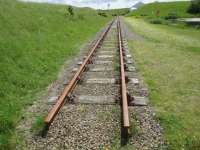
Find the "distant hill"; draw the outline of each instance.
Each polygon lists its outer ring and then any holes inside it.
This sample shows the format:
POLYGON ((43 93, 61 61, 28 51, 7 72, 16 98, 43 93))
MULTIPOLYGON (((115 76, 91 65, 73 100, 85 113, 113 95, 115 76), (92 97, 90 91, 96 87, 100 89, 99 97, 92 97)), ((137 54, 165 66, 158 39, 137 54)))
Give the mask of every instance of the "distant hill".
POLYGON ((144 3, 139 1, 140 2, 138 2, 131 7, 131 8, 129 9, 134 10, 144 5, 144 3))
POLYGON ((170 13, 174 13, 179 17, 190 17, 194 16, 188 13, 187 14, 187 10, 190 4, 190 2, 183 1, 181 2, 158 2, 147 4, 144 5, 140 7, 136 10, 134 10, 128 15, 131 16, 139 16, 143 17, 152 18, 156 17, 157 10, 158 12, 159 10, 159 15, 160 17, 164 17, 170 14, 170 13))

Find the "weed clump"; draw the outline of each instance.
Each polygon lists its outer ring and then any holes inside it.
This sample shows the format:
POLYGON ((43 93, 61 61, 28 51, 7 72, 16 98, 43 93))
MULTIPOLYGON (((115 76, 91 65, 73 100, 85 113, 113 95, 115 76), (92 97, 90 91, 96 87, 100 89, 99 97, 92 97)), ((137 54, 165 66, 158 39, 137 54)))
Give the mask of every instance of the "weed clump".
POLYGON ((38 116, 32 126, 31 130, 33 133, 37 135, 41 135, 43 128, 44 130, 45 125, 44 120, 44 116, 38 116))
POLYGON ((103 12, 98 12, 98 15, 105 17, 107 17, 107 14, 103 12))
POLYGON ((151 22, 149 23, 156 24, 162 24, 162 20, 160 19, 153 19, 149 21, 151 22))
POLYGON ((177 13, 171 12, 173 13, 168 13, 167 17, 166 15, 165 18, 167 20, 173 20, 178 18, 178 17, 177 13))

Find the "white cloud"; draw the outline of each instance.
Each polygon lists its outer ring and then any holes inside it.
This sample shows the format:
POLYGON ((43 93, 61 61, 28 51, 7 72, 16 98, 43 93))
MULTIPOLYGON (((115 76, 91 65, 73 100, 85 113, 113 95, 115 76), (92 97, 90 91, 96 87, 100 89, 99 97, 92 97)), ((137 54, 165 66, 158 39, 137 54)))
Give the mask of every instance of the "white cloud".
MULTIPOLYGON (((64 4, 73 5, 79 7, 90 7, 98 9, 104 9, 111 8, 109 9, 118 8, 129 8, 133 5, 139 1, 141 1, 145 3, 147 3, 155 1, 156 0, 22 0, 20 1, 33 2, 42 2, 53 3, 64 4), (110 7, 108 7, 108 4, 110 4, 110 7)), ((160 1, 175 1, 173 0, 157 0, 160 1)))

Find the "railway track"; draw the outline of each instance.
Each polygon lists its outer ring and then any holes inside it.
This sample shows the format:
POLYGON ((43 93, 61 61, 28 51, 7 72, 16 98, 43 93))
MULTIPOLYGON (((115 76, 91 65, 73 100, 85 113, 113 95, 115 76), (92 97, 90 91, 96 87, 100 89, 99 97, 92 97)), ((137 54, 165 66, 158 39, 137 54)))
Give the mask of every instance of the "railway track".
POLYGON ((134 78, 128 78, 129 74, 135 73, 135 68, 129 66, 132 64, 131 57, 126 49, 127 46, 123 37, 121 27, 120 18, 112 21, 98 39, 93 45, 88 54, 83 61, 77 63, 78 67, 73 70, 74 74, 72 78, 66 86, 49 112, 44 121, 46 126, 45 135, 47 135, 50 143, 52 137, 56 139, 64 138, 66 141, 63 143, 62 148, 65 146, 71 149, 97 149, 101 146, 112 145, 116 137, 116 132, 121 134, 121 143, 123 144, 127 142, 130 127, 129 108, 130 105, 136 105, 145 106, 146 104, 143 97, 132 97, 127 93, 133 93, 131 85, 138 86, 138 80, 134 78), (89 143, 89 146, 83 145, 89 143), (60 136, 59 138, 54 136, 60 136))
MULTIPOLYGON (((118 18, 117 20, 111 22, 106 30, 97 41, 94 46, 89 53, 74 76, 70 81, 68 85, 67 85, 59 98, 56 103, 53 107, 48 114, 48 115, 45 120, 45 123, 47 127, 49 127, 53 121, 55 117, 63 105, 67 97, 71 99, 70 96, 72 94, 73 90, 78 82, 81 80, 81 77, 85 70, 86 70, 87 66, 93 63, 95 54, 101 46, 110 30, 112 27, 114 23, 117 27, 117 37, 118 35, 117 41, 119 53, 120 75, 120 81, 121 92, 120 90, 121 95, 120 96, 122 105, 123 123, 123 127, 127 129, 130 126, 129 121, 128 105, 128 101, 126 85, 125 66, 125 62, 124 62, 126 54, 123 48, 123 42, 121 30, 120 21, 118 18)), ((100 55, 100 57, 105 58, 112 58, 114 56, 112 55, 100 55)), ((109 63, 108 61, 100 61, 100 63, 104 64, 109 63)), ((104 53, 109 53, 109 51, 108 51, 104 53)), ((114 61, 111 59, 110 62, 114 61)), ((108 81, 109 83, 109 79, 107 79, 108 81)))

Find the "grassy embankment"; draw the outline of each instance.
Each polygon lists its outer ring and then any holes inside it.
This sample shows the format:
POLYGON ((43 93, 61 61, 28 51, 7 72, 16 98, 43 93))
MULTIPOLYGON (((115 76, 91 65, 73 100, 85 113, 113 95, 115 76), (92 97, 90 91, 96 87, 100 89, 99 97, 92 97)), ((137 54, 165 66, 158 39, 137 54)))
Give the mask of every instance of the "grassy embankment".
POLYGON ((58 71, 66 59, 70 59, 70 57, 75 56, 79 50, 79 47, 90 38, 112 18, 99 16, 95 10, 89 9, 75 9, 75 16, 71 17, 67 12, 67 6, 43 4, 25 3, 17 2, 13 0, 1 0, 0 3, 0 149, 13 149, 11 144, 15 143, 15 138, 13 137, 16 125, 20 121, 22 114, 22 109, 26 108, 26 106, 31 104, 36 98, 36 94, 44 92, 46 87, 54 80, 56 79, 58 71))
POLYGON ((126 20, 132 27, 133 31, 144 37, 143 41, 136 40, 132 41, 129 41, 129 45, 136 60, 137 67, 140 73, 144 78, 150 90, 150 103, 155 107, 157 118, 161 123, 164 128, 164 135, 170 150, 175 149, 179 150, 182 149, 189 149, 194 150, 200 148, 200 108, 199 110, 200 102, 200 37, 200 30, 189 28, 175 28, 171 26, 150 24, 142 19, 126 18, 126 20))
POLYGON ((157 24, 166 24, 177 25, 178 22, 180 26, 180 22, 175 21, 174 19, 182 18, 195 17, 199 17, 200 15, 200 14, 193 15, 188 13, 187 11, 189 6, 191 2, 189 1, 182 1, 180 2, 169 2, 161 3, 157 2, 144 5, 138 9, 131 12, 128 16, 134 16, 138 18, 142 18, 152 23, 157 24), (159 15, 157 15, 157 11, 159 11, 159 15))

